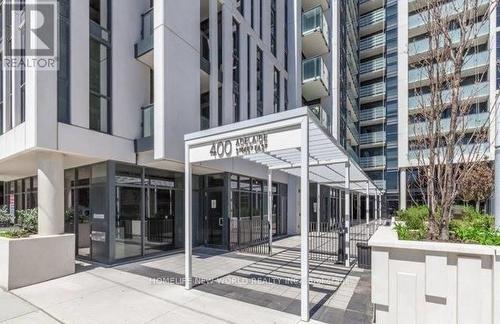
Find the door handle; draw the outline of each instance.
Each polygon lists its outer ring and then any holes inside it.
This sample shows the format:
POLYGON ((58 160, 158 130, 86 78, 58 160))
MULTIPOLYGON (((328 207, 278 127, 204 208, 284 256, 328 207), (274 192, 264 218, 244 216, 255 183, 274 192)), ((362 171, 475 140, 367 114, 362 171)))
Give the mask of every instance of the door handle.
POLYGON ((223 225, 223 218, 219 218, 219 223, 218 221, 219 225, 220 226, 222 227, 223 225))

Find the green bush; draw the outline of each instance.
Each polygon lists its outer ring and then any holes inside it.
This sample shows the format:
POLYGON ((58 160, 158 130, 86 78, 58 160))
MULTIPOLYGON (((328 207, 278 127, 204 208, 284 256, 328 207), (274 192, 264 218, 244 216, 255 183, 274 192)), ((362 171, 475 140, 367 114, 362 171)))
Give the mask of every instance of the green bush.
POLYGON ((500 245, 500 231, 494 228, 494 217, 490 215, 480 213, 470 206, 465 206, 462 210, 462 219, 454 219, 450 224, 450 232, 454 240, 465 243, 488 245, 500 245))
POLYGON ((8 207, 4 205, 0 207, 0 225, 8 226, 12 225, 12 218, 9 212, 8 207))
POLYGON ((22 230, 23 230, 28 233, 32 234, 36 234, 38 229, 38 208, 33 208, 35 209, 19 210, 17 211, 17 215, 19 224, 22 230))
POLYGON ((20 228, 13 228, 15 229, 11 229, 3 231, 0 232, 0 237, 11 238, 22 238, 27 237, 31 234, 20 228))
POLYGON ((395 226, 395 230, 397 231, 399 239, 404 240, 422 240, 426 238, 427 234, 427 222, 429 213, 427 206, 414 206, 405 210, 401 210, 397 212, 397 222, 395 226))

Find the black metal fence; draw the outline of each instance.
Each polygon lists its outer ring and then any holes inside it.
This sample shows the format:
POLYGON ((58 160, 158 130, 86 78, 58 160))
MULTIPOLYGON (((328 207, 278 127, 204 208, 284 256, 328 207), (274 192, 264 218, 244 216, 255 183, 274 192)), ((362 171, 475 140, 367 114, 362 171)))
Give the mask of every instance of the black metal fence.
POLYGON ((269 233, 270 229, 268 220, 258 217, 249 217, 245 218, 232 218, 230 221, 230 250, 238 250, 242 252, 257 254, 269 254, 270 250, 269 243, 269 233))
POLYGON ((343 239, 342 230, 336 223, 330 222, 320 222, 318 227, 318 222, 310 222, 309 235, 309 259, 321 261, 331 261, 336 262, 341 261, 343 253, 343 246, 340 240, 343 239))
POLYGON ((351 260, 357 260, 359 256, 358 254, 359 250, 358 248, 358 244, 367 246, 369 240, 379 227, 387 225, 389 221, 385 219, 377 219, 367 223, 360 223, 356 225, 350 227, 349 232, 349 242, 350 256, 351 260))

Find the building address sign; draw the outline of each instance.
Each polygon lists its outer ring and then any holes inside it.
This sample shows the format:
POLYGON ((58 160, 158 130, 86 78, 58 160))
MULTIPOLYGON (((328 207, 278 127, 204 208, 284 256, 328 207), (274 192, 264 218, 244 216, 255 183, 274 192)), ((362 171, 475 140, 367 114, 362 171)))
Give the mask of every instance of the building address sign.
POLYGON ((232 141, 228 140, 214 142, 211 146, 210 151, 210 156, 217 158, 225 158, 230 157, 234 155, 238 156, 243 155, 249 155, 267 151, 268 147, 268 134, 256 134, 254 135, 244 136, 232 141))

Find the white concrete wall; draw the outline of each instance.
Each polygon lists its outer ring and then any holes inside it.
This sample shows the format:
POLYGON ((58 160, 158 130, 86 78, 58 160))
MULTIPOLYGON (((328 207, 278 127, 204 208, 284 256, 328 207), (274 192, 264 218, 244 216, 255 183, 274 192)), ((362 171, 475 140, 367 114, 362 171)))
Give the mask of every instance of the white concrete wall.
POLYGON ((500 323, 500 314, 498 304, 500 297, 500 247, 434 242, 399 241, 394 230, 388 227, 381 227, 368 242, 372 249, 372 301, 375 305, 376 324, 397 323, 450 323, 467 324, 471 323, 494 324, 500 323))
POLYGON ((9 290, 26 286, 68 275, 75 272, 75 237, 72 233, 63 235, 38 237, 34 236, 29 238, 19 239, 10 239, 0 238, 0 288, 9 290))

